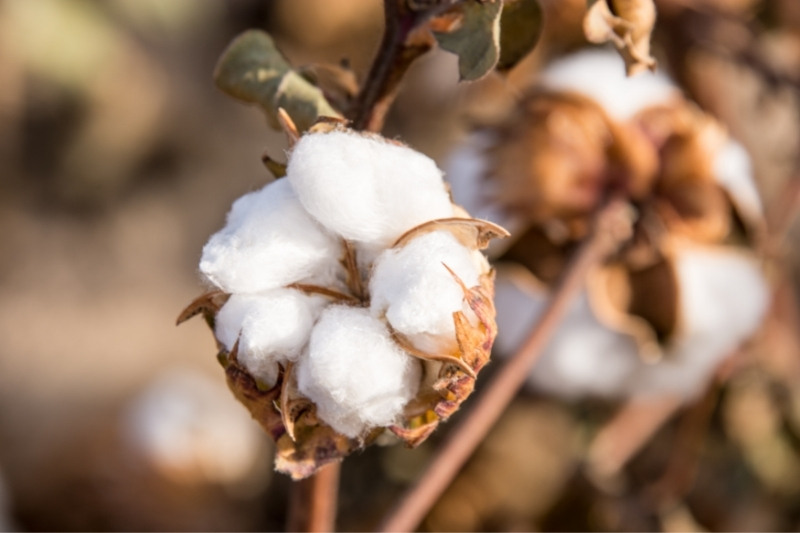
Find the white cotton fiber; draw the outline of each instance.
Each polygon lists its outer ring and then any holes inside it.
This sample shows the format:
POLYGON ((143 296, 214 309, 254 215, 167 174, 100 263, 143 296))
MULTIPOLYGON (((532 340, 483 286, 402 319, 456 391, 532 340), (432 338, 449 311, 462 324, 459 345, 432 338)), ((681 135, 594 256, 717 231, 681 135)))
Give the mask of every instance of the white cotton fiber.
POLYGON ((657 392, 672 393, 691 398, 701 391, 719 363, 756 331, 769 304, 769 290, 755 258, 735 250, 697 246, 683 249, 677 255, 676 266, 681 288, 679 330, 663 361, 657 365, 643 367, 636 381, 636 391, 642 394, 657 392))
POLYGON ((434 352, 448 352, 456 346, 455 329, 452 314, 457 311, 471 312, 465 302, 463 290, 444 265, 450 268, 468 288, 478 285, 482 259, 473 251, 463 246, 448 231, 436 231, 417 237, 400 249, 389 249, 379 256, 374 266, 370 286, 372 314, 378 317, 385 316, 392 328, 410 339, 416 348, 434 352))
POLYGON ((634 372, 640 363, 636 343, 631 337, 609 329, 598 321, 590 307, 586 293, 582 293, 574 302, 568 314, 553 337, 532 371, 528 382, 535 387, 566 398, 578 398, 583 396, 624 397, 634 372))
POLYGON ((713 171, 717 180, 728 192, 737 208, 743 211, 746 215, 759 217, 763 214, 761 200, 754 180, 751 160, 745 148, 739 143, 733 140, 728 140, 722 147, 716 155, 713 162, 713 171))
MULTIPOLYGON (((575 300, 531 372, 528 382, 532 388, 565 398, 573 399, 585 396, 624 397, 639 363, 636 343, 629 336, 610 330, 597 320, 589 303, 587 295, 584 291, 575 300)), ((500 271, 495 285, 498 332, 495 347, 500 356, 511 356, 522 346, 546 307, 550 293, 545 288, 520 283, 517 278, 507 275, 500 271)))
POLYGON ((335 430, 353 439, 371 428, 385 426, 396 422, 407 402, 416 395, 421 376, 421 367, 419 362, 401 350, 392 340, 384 323, 370 315, 367 309, 334 305, 324 310, 312 332, 307 354, 298 361, 297 375, 300 392, 316 403, 318 416, 335 430))
POLYGON ((302 280, 322 280, 330 282, 338 265, 341 248, 338 239, 324 231, 305 211, 297 199, 288 181, 282 179, 271 183, 258 191, 245 195, 234 203, 228 216, 225 228, 213 235, 204 248, 199 269, 211 281, 226 292, 237 293, 253 293, 283 286, 302 280))
POLYGON ((453 217, 453 210, 442 180, 442 174, 432 159, 407 147, 396 145, 382 139, 349 132, 335 132, 304 135, 295 146, 290 156, 287 177, 297 193, 299 200, 311 215, 326 227, 349 240, 388 246, 409 229, 432 219, 453 217))
POLYGON ((307 342, 314 322, 326 300, 319 296, 310 296, 293 289, 276 289, 265 293, 256 295, 233 294, 217 314, 215 329, 216 336, 230 352, 238 338, 238 360, 254 377, 270 387, 276 382, 278 375, 278 362, 296 361, 307 342))
POLYGON ((578 92, 598 102, 612 118, 619 120, 628 120, 644 108, 666 103, 680 94, 668 77, 659 72, 654 73, 646 71, 631 77, 626 76, 624 63, 620 57, 610 49, 588 49, 555 61, 541 73, 540 82, 545 88, 578 92))

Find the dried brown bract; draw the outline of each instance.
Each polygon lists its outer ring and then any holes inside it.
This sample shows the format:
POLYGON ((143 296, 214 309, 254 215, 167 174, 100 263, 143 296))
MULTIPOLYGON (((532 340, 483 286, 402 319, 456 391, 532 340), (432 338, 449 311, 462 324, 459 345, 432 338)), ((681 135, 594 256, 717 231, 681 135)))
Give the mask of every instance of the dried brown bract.
POLYGON ((612 42, 623 57, 628 75, 633 75, 645 70, 654 70, 657 61, 650 55, 650 41, 656 18, 656 10, 653 0, 588 0, 588 8, 584 21, 584 34, 591 43, 601 43, 612 42))

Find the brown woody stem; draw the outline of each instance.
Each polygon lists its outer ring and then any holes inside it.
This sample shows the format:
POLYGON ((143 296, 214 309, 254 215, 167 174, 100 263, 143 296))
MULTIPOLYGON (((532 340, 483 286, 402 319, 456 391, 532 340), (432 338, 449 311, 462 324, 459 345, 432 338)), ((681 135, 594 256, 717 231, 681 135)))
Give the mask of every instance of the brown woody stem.
POLYGON ((333 532, 335 528, 336 513, 340 467, 340 462, 325 465, 312 476, 306 479, 293 482, 290 493, 290 497, 287 522, 287 531, 306 532, 333 532))
POLYGON ((584 242, 561 279, 546 308, 527 340, 514 356, 494 377, 466 417, 437 452, 424 474, 409 491, 380 526, 380 531, 414 531, 436 501, 452 481, 525 382, 532 367, 566 313, 572 300, 583 286, 586 275, 590 269, 602 261, 617 247, 622 236, 619 232, 621 217, 625 216, 625 223, 629 226, 626 204, 615 198, 601 210, 594 225, 594 233, 584 242))
POLYGON ((400 83, 410 65, 433 46, 433 39, 429 36, 410 39, 412 32, 423 23, 443 10, 455 4, 459 0, 443 0, 424 10, 415 10, 409 7, 406 0, 384 0, 385 29, 382 42, 365 81, 349 114, 354 129, 378 132, 382 130, 386 115, 395 97, 400 83))

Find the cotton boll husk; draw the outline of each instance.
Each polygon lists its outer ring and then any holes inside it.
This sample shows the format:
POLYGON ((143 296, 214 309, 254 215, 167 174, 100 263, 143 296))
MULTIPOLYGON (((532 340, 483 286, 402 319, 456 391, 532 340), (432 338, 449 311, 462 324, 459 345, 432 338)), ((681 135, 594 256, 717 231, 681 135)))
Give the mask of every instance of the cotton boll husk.
POLYGON ((733 140, 728 140, 715 155, 713 163, 713 172, 716 179, 729 193, 735 206, 747 216, 759 218, 764 215, 759 193, 754 180, 751 160, 745 148, 739 143, 733 140))
POLYGON ((453 210, 439 170, 433 160, 407 147, 394 144, 375 136, 367 136, 353 132, 335 131, 304 135, 294 147, 289 159, 287 176, 305 209, 323 225, 346 239, 365 243, 389 246, 406 231, 429 220, 452 217, 453 210))
POLYGON ((329 285, 336 276, 339 258, 342 254, 340 241, 322 228, 306 213, 293 191, 289 182, 283 179, 271 183, 260 190, 246 195, 234 202, 225 227, 213 236, 204 247, 199 269, 209 280, 224 291, 232 293, 254 293, 287 285, 301 280, 329 285))
MULTIPOLYGON (((573 302, 568 312, 532 370, 528 380, 529 386, 570 400, 586 396, 618 397, 624 394, 639 364, 636 343, 630 336, 610 330, 598 321, 589 303, 587 294, 583 292, 573 302)), ((516 352, 527 338, 547 305, 549 294, 546 290, 501 274, 497 277, 495 303, 497 311, 498 336, 495 345, 500 355, 509 356, 516 352)))
POLYGON ((670 345, 663 361, 654 366, 643 366, 635 382, 634 392, 641 394, 672 393, 689 398, 699 393, 719 363, 756 331, 769 304, 769 288, 755 258, 743 252, 733 249, 693 246, 679 247, 675 262, 680 288, 679 303, 680 315, 677 335, 670 345))
POLYGON ((465 302, 463 290, 444 265, 450 268, 468 288, 478 285, 482 267, 485 263, 480 254, 461 245, 453 235, 446 231, 435 231, 415 238, 399 249, 389 249, 379 256, 374 266, 370 283, 371 311, 375 317, 385 316, 392 328, 407 337, 417 349, 435 353, 448 353, 457 346, 453 318, 453 312, 462 311, 468 316, 474 315, 465 302))
POLYGON ((631 118, 644 108, 667 103, 680 95, 679 91, 666 76, 658 72, 643 72, 631 77, 626 76, 624 64, 611 49, 588 49, 555 61, 542 72, 539 80, 542 86, 551 89, 577 92, 591 98, 601 105, 612 118, 623 121, 631 118))
POLYGON ((312 332, 307 354, 298 361, 297 378, 300 392, 316 404, 318 417, 338 432, 352 438, 358 437, 371 428, 387 426, 397 421, 406 403, 416 395, 421 377, 421 364, 401 349, 392 339, 384 323, 370 315, 367 309, 333 305, 324 310, 312 332))
POLYGON ((229 352, 239 339, 237 359, 252 375, 267 386, 273 386, 278 376, 278 363, 296 361, 308 340, 314 321, 327 301, 324 297, 307 295, 297 289, 277 289, 257 295, 233 294, 216 316, 215 334, 229 352))

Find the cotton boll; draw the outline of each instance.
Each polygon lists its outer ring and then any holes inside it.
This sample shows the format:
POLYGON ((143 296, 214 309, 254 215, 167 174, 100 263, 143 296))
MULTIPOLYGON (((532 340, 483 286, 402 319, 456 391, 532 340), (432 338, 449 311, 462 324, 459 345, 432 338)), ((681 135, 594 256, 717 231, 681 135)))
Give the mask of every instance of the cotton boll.
POLYGON ((254 293, 279 287, 302 280, 319 281, 330 283, 335 274, 341 252, 340 242, 321 228, 305 211, 297 199, 288 181, 282 179, 271 183, 260 190, 246 195, 235 202, 228 216, 225 228, 213 235, 204 248, 199 269, 216 285, 228 293, 254 293))
POLYGON ((619 120, 628 120, 644 108, 667 103, 680 94, 678 90, 667 77, 659 72, 643 72, 631 77, 626 76, 625 67, 619 56, 609 49, 592 49, 577 53, 556 61, 542 72, 539 82, 548 89, 578 92, 598 102, 612 118, 619 120))
POLYGON ((409 229, 432 219, 453 217, 453 209, 443 183, 441 172, 431 159, 407 147, 396 145, 380 138, 349 132, 335 131, 329 133, 307 134, 296 144, 290 156, 287 175, 302 204, 312 216, 326 227, 349 240, 388 246, 409 229))
POLYGON ((216 316, 215 334, 230 352, 238 339, 239 344, 237 358, 253 376, 269 386, 276 382, 278 375, 278 362, 296 361, 308 340, 314 321, 327 301, 323 297, 306 295, 300 291, 292 289, 278 289, 257 295, 232 295, 216 316))
POLYGON ((752 164, 748 153, 741 144, 733 140, 729 140, 719 151, 714 158, 713 165, 714 175, 719 183, 727 190, 736 206, 750 216, 761 217, 763 213, 760 197, 753 178, 752 164))
POLYGON ((475 257, 475 252, 461 245, 451 233, 444 231, 435 231, 415 238, 401 248, 387 250, 376 260, 370 284, 372 314, 379 317, 384 315, 394 330, 408 337, 418 349, 435 352, 448 352, 456 346, 455 329, 452 314, 457 311, 471 312, 465 302, 462 289, 444 265, 448 267, 459 277, 466 287, 473 287, 479 284, 481 259, 475 257))
POLYGON ((391 338, 384 323, 370 315, 367 309, 334 305, 324 310, 312 332, 307 354, 298 361, 297 374, 299 390, 316 404, 318 416, 335 430, 353 439, 371 428, 386 426, 396 422, 407 402, 416 395, 421 377, 421 366, 419 362, 401 350, 391 338))
POLYGON ((728 356, 747 338, 754 333, 762 319, 769 303, 769 289, 755 259, 742 253, 722 248, 687 247, 678 253, 676 261, 677 273, 680 284, 680 329, 664 360, 657 365, 644 367, 636 381, 636 392, 644 394, 655 392, 675 393, 687 397, 695 396, 704 386, 719 363, 728 356))

